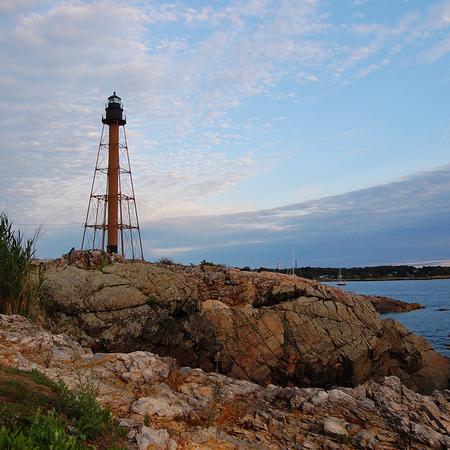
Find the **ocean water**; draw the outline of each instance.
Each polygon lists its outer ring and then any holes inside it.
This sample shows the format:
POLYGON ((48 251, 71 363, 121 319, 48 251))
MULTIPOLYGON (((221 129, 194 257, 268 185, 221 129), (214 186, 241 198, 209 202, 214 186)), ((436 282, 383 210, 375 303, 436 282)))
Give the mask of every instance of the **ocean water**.
MULTIPOLYGON (((425 306, 425 309, 417 310, 405 313, 397 313, 383 314, 382 318, 390 317, 399 321, 416 334, 421 335, 438 351, 446 356, 450 357, 450 279, 443 280, 410 280, 388 281, 363 281, 347 282, 346 286, 339 286, 344 290, 361 294, 385 296, 400 300, 419 303, 425 306), (443 308, 449 311, 437 311, 443 308)), ((332 285, 336 283, 326 283, 332 285)))

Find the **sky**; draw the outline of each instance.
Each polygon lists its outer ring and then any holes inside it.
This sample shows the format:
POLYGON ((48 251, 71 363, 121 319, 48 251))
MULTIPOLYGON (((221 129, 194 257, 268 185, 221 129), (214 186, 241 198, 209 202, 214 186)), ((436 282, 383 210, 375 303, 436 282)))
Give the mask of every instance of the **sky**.
POLYGON ((301 265, 358 265, 447 262, 450 258, 450 107, 450 0, 313 0, 181 1, 177 2, 88 0, 84 1, 6 0, 0 1, 0 169, 0 210, 6 211, 17 226, 29 233, 40 226, 39 257, 55 257, 80 244, 106 99, 115 90, 123 99, 127 121, 127 135, 146 260, 170 257, 185 264, 205 259, 232 265, 270 266, 291 264, 293 250, 301 265))

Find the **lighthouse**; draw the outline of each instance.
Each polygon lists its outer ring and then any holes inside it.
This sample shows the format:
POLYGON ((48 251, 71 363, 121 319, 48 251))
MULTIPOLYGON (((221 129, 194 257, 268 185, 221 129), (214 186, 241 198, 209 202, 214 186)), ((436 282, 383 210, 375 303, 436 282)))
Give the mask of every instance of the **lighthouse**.
POLYGON ((107 253, 118 253, 118 216, 119 194, 119 172, 120 168, 119 155, 119 126, 125 127, 126 120, 123 116, 123 108, 120 97, 118 97, 114 91, 113 95, 108 98, 108 102, 105 109, 106 113, 105 117, 102 117, 102 122, 108 126, 109 130, 109 148, 108 169, 107 173, 108 181, 107 200, 108 198, 107 253))
POLYGON ((105 115, 101 117, 103 124, 91 188, 82 241, 81 248, 87 250, 102 250, 111 254, 116 253, 127 259, 143 259, 142 243, 129 155, 125 129, 126 119, 121 98, 115 92, 108 98, 105 108, 105 115))

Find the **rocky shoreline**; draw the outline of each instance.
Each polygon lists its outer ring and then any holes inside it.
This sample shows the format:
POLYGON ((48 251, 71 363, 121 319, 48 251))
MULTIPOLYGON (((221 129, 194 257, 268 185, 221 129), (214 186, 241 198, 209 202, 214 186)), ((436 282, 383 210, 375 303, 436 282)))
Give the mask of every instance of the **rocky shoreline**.
POLYGON ((377 312, 381 314, 403 312, 408 312, 419 309, 423 309, 425 307, 418 303, 411 303, 382 296, 362 295, 357 295, 364 301, 370 301, 373 306, 377 312))
POLYGON ((127 430, 129 448, 151 449, 284 449, 288 448, 309 449, 382 449, 413 448, 417 450, 450 448, 450 391, 435 392, 430 396, 418 394, 406 388, 397 377, 387 377, 376 381, 368 381, 354 388, 336 388, 330 389, 269 386, 263 387, 247 381, 236 380, 216 373, 206 373, 199 369, 180 368, 173 359, 142 351, 130 353, 94 353, 64 335, 53 335, 23 317, 0 315, 0 364, 27 370, 36 369, 55 381, 61 380, 74 388, 86 380, 98 387, 98 402, 109 407, 127 430))
POLYGON ((373 379, 395 374, 410 389, 427 394, 435 390, 449 387, 450 361, 434 351, 428 343, 392 319, 382 320, 368 299, 308 280, 269 272, 251 273, 214 265, 188 266, 134 262, 123 263, 119 259, 81 252, 76 252, 70 256, 45 264, 44 300, 46 305, 45 327, 54 331, 66 333, 83 345, 97 352, 128 352, 143 350, 175 358, 181 366, 197 367, 209 372, 217 371, 225 375, 263 385, 274 384, 289 386, 329 388, 336 385, 352 387, 373 379))

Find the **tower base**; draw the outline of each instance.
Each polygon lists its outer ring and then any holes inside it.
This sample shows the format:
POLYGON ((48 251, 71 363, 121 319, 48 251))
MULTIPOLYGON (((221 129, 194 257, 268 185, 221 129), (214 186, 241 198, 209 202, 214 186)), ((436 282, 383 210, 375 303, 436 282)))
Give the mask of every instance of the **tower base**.
POLYGON ((118 253, 118 246, 113 245, 109 245, 108 247, 107 245, 107 253, 111 254, 114 253, 118 253))

